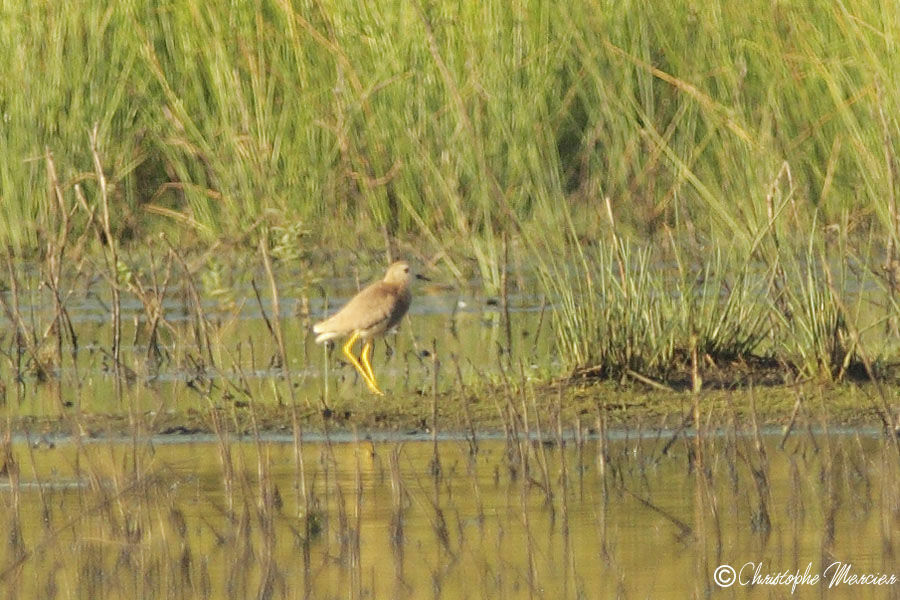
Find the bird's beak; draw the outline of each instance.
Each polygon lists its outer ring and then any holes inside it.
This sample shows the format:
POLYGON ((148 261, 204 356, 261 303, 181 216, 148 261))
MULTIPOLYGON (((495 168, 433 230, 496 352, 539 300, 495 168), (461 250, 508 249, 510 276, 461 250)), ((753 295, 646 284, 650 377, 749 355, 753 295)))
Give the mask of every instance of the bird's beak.
POLYGON ((415 276, 416 279, 430 282, 432 280, 431 279, 419 273, 418 272, 415 276))

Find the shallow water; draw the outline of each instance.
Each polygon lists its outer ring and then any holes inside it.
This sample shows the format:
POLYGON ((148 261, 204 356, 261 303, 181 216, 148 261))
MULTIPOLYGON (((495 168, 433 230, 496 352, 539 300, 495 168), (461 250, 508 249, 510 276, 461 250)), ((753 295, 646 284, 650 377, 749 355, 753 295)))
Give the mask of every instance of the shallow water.
MULTIPOLYGON (((187 283, 172 284, 161 303, 163 319, 156 329, 156 344, 151 344, 151 321, 142 302, 133 294, 123 293, 121 304, 122 329, 120 351, 128 386, 118 391, 115 384, 109 291, 100 276, 72 283, 65 300, 68 320, 60 344, 62 359, 43 382, 34 369, 29 349, 15 345, 14 325, 0 310, 0 345, 7 359, 0 361, 0 379, 11 383, 1 390, 10 416, 58 416, 64 408, 77 408, 85 412, 116 413, 191 409, 210 400, 214 403, 250 397, 265 401, 289 395, 277 345, 266 320, 273 316, 268 290, 258 272, 254 276, 262 297, 260 302, 248 281, 253 273, 215 287, 195 281, 201 296, 199 308, 193 303, 187 283)), ((544 376, 558 367, 550 333, 550 308, 539 295, 519 293, 509 295, 509 328, 499 300, 480 296, 477 288, 415 285, 415 298, 407 319, 392 333, 376 342, 372 362, 382 388, 396 396, 428 390, 435 384, 433 354, 436 349, 443 365, 436 376, 439 389, 453 389, 462 381, 471 383, 498 376, 501 364, 527 376, 544 376)), ((313 405, 367 394, 363 382, 337 349, 315 344, 310 326, 342 306, 358 289, 356 281, 344 278, 317 282, 313 289, 299 284, 300 276, 284 273, 279 276, 281 319, 295 400, 313 405)), ((36 352, 50 365, 56 364, 55 312, 51 294, 24 270, 17 302, 26 325, 39 339, 36 352)), ((12 292, 0 290, 7 305, 13 306, 12 292)))
MULTIPOLYGON (((719 565, 732 565, 748 581, 757 562, 763 575, 788 570, 820 574, 835 562, 852 564, 851 573, 900 575, 896 554, 900 536, 900 484, 896 451, 890 442, 865 432, 794 434, 780 450, 780 437, 766 434, 760 451, 752 435, 727 431, 701 440, 698 460, 696 439, 680 438, 670 445, 672 431, 633 438, 625 430, 602 440, 523 440, 446 438, 435 446, 430 440, 378 441, 344 437, 341 441, 243 440, 216 439, 175 444, 172 437, 129 443, 95 440, 87 445, 61 439, 12 443, 18 475, 6 473, 0 486, 6 541, 0 547, 0 591, 3 598, 136 598, 581 598, 620 597, 684 598, 694 596, 791 597, 790 585, 717 587, 713 577, 719 565)), ((853 585, 799 584, 793 597, 895 598, 900 586, 853 585)))

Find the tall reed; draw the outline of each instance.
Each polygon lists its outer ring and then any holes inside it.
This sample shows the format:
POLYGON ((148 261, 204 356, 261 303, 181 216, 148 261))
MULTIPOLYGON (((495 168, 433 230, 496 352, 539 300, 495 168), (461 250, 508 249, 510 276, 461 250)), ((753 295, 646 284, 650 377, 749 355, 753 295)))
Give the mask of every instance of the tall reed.
POLYGON ((663 227, 748 241, 766 222, 765 189, 784 163, 791 165, 796 203, 802 211, 814 206, 828 223, 849 210, 855 225, 874 223, 881 226, 890 259, 898 246, 899 66, 890 59, 900 28, 875 0, 854 0, 825 8, 754 1, 749 6, 700 5, 688 0, 661 8, 644 0, 603 6, 584 0, 562 6, 539 0, 500 5, 466 2, 449 6, 337 3, 308 5, 272 0, 255 5, 221 6, 192 0, 166 5, 140 0, 103 7, 87 3, 79 9, 43 1, 1 3, 0 52, 13 58, 0 87, 0 154, 0 240, 33 251, 52 200, 40 157, 52 151, 63 191, 93 169, 86 133, 96 122, 109 191, 113 235, 125 242, 164 228, 188 239, 238 238, 250 222, 271 211, 283 222, 304 222, 318 236, 336 241, 329 222, 359 231, 367 245, 381 245, 384 236, 420 236, 432 254, 442 253, 455 277, 465 277, 462 259, 470 257, 490 291, 501 288, 503 235, 561 228, 560 207, 570 209, 582 235, 597 235, 603 224, 595 209, 599 197, 613 198, 622 227, 643 234, 659 233, 663 227))

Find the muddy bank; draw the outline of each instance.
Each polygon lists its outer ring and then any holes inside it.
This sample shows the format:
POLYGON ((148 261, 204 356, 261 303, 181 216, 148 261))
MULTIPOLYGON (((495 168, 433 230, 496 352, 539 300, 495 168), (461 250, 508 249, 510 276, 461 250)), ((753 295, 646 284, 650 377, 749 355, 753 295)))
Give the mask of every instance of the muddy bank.
MULTIPOLYGON (((18 435, 64 434, 79 431, 88 436, 128 436, 136 430, 143 434, 213 434, 219 431, 244 434, 257 432, 292 433, 295 421, 304 432, 338 431, 428 433, 436 423, 437 430, 481 434, 515 432, 555 435, 557 431, 595 433, 601 428, 634 429, 693 429, 694 394, 618 386, 607 382, 567 386, 485 387, 462 394, 455 392, 437 394, 419 393, 375 397, 361 391, 357 394, 343 393, 324 406, 321 401, 298 398, 296 406, 263 400, 254 402, 235 401, 199 402, 193 407, 134 413, 77 412, 74 408, 62 415, 12 417, 7 420, 7 428, 18 435)), ((799 430, 845 426, 900 430, 900 407, 883 400, 879 389, 872 385, 805 386, 759 387, 734 391, 701 391, 696 397, 704 429, 722 426, 745 428, 777 426, 799 430)))

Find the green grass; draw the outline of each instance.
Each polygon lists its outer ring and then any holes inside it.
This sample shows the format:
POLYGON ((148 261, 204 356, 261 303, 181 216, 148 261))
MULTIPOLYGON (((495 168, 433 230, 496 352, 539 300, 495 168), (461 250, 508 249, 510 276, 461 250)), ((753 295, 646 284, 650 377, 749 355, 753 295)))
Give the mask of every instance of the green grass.
MULTIPOLYGON (((659 365, 685 340, 728 353, 756 349, 793 356, 792 362, 839 373, 836 330, 858 326, 837 314, 841 290, 826 283, 824 267, 843 258, 825 252, 836 227, 872 277, 898 246, 900 63, 893 59, 900 36, 900 23, 881 1, 856 0, 825 6, 793 2, 703 3, 686 0, 669 6, 651 2, 381 3, 273 1, 234 5, 188 1, 65 4, 0 0, 0 52, 12 59, 0 87, 0 241, 17 256, 35 256, 66 210, 74 234, 82 233, 101 206, 88 133, 97 126, 100 158, 110 185, 112 231, 123 245, 148 245, 161 230, 177 244, 206 246, 217 240, 247 241, 252 226, 265 220, 302 247, 349 245, 371 250, 390 238, 426 257, 442 256, 449 273, 462 280, 474 269, 490 293, 501 290, 505 239, 563 279, 545 279, 546 291, 588 300, 597 311, 586 330, 605 337, 608 352, 621 353, 621 365, 659 365), (610 230, 603 199, 608 197, 619 227, 614 243, 581 259, 571 240, 607 239, 610 230), (656 260, 678 262, 675 279, 657 278, 656 260), (773 334, 790 330, 800 346, 779 348, 773 334), (771 306, 746 310, 760 285, 771 306), (678 244, 664 256, 652 248, 671 244, 678 244)), ((591 339, 577 341, 578 318, 562 347, 574 363, 589 361, 591 339)), ((896 318, 896 300, 889 292, 884 313, 871 322, 896 318)))
POLYGON ((789 164, 796 203, 824 211, 826 221, 845 211, 890 222, 888 199, 897 195, 898 64, 891 59, 900 27, 879 2, 862 0, 826 7, 761 1, 738 7, 685 2, 663 8, 647 2, 554 4, 544 2, 361 6, 347 2, 293 5, 285 0, 232 8, 190 1, 159 3, 133 1, 112 6, 3 2, 3 52, 16 58, 2 83, 4 164, 1 190, 7 223, 2 236, 20 246, 36 242, 35 228, 12 229, 13 216, 38 216, 46 203, 45 149, 51 150, 66 185, 89 170, 87 131, 97 122, 102 133, 104 166, 119 185, 120 213, 143 233, 159 227, 159 217, 137 209, 156 205, 184 216, 177 225, 197 228, 212 236, 235 235, 265 211, 318 225, 330 219, 387 226, 392 232, 417 234, 445 247, 461 234, 473 239, 474 253, 486 265, 497 262, 495 239, 514 222, 543 224, 561 203, 587 211, 604 194, 612 198, 624 223, 652 232, 664 223, 748 236, 766 221, 764 195, 784 163, 789 164))
POLYGON ((770 222, 754 234, 749 246, 739 238, 695 245, 671 236, 664 245, 622 240, 613 222, 610 240, 582 239, 572 233, 561 252, 554 252, 555 236, 535 237, 538 272, 543 286, 557 302, 553 316, 559 353, 568 372, 608 378, 643 377, 681 384, 696 374, 711 373, 720 384, 737 385, 748 361, 756 380, 792 382, 797 379, 826 380, 895 377, 897 360, 896 327, 897 318, 896 287, 883 267, 883 250, 869 237, 850 236, 847 216, 826 230, 815 218, 807 222, 776 209, 770 222))
POLYGON ((666 380, 683 366, 693 351, 718 360, 753 356, 763 353, 764 342, 771 330, 771 319, 765 301, 772 284, 766 275, 732 250, 727 255, 717 249, 707 261, 694 260, 689 263, 680 255, 666 268, 667 253, 614 239, 611 244, 600 243, 587 248, 575 239, 572 255, 542 263, 540 270, 543 283, 559 301, 554 316, 560 353, 574 371, 589 368, 594 375, 613 378, 632 373, 666 380))

